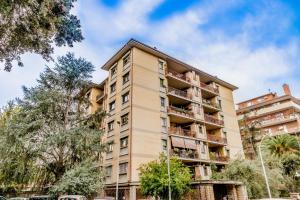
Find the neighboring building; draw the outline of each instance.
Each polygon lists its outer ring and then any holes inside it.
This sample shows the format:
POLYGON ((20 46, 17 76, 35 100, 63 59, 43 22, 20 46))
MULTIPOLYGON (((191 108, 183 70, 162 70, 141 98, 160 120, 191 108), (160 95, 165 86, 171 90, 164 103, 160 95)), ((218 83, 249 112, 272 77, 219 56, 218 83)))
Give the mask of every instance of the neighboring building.
POLYGON ((270 93, 251 99, 238 103, 237 113, 240 124, 241 134, 243 142, 244 150, 246 157, 252 159, 256 158, 256 149, 257 143, 261 140, 262 136, 268 134, 274 136, 281 134, 300 134, 300 100, 292 96, 288 85, 284 83, 283 87, 284 95, 279 97, 276 93, 270 93), (249 128, 252 130, 249 132, 249 128))
POLYGON ((125 198, 130 200, 143 199, 139 190, 139 165, 157 159, 162 152, 167 152, 168 146, 172 155, 178 156, 191 170, 194 180, 195 196, 190 199, 222 199, 226 194, 230 195, 235 199, 245 199, 246 194, 244 186, 237 182, 229 181, 211 181, 211 164, 215 164, 219 170, 224 167, 230 160, 239 156, 244 157, 232 93, 237 87, 195 68, 144 44, 132 39, 101 67, 109 72, 109 77, 99 85, 92 88, 89 94, 92 102, 91 113, 100 107, 107 112, 108 116, 104 119, 105 135, 104 141, 108 143, 108 152, 104 155, 103 163, 106 173, 106 183, 105 188, 106 194, 114 196, 117 178, 119 181, 119 187, 125 198))

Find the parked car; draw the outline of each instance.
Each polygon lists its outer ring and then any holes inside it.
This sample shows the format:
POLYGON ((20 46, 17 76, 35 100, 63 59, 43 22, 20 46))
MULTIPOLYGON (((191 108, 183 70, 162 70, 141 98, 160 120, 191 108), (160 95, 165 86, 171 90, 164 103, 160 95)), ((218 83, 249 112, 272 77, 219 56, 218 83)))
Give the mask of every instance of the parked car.
POLYGON ((61 195, 63 196, 59 196, 58 200, 86 200, 88 199, 84 196, 80 195, 61 195))
POLYGON ((7 199, 9 200, 29 200, 29 198, 23 197, 13 197, 11 198, 7 199))
POLYGON ((95 197, 94 200, 115 200, 115 198, 113 197, 102 197, 104 198, 100 197, 95 197))
POLYGON ((3 196, 0 196, 0 200, 5 200, 7 199, 3 196))
POLYGON ((51 196, 47 195, 43 195, 39 196, 34 196, 29 198, 29 200, 55 200, 55 198, 51 196))

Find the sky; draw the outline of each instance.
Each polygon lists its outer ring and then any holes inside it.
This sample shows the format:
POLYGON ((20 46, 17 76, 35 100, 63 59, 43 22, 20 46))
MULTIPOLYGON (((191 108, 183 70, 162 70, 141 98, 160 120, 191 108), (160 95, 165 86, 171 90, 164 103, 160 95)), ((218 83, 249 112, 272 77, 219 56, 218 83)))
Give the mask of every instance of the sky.
MULTIPOLYGON (((167 0, 78 0, 72 12, 78 16, 81 22, 83 34, 85 38, 83 42, 75 44, 73 48, 64 47, 55 49, 54 57, 61 56, 69 51, 74 52, 77 57, 83 57, 92 62, 96 68, 93 78, 94 82, 99 83, 107 76, 107 72, 101 70, 101 66, 120 48, 131 38, 135 39, 154 47, 195 67, 207 72, 239 87, 234 93, 236 103, 243 100, 264 94, 270 91, 282 94, 282 83, 289 83, 293 96, 300 97, 300 11, 300 0, 167 0)), ((0 63, 0 107, 4 106, 8 101, 18 97, 22 97, 22 86, 32 87, 36 84, 36 80, 44 69, 46 65, 53 66, 53 62, 47 63, 39 55, 31 54, 26 54, 22 56, 24 67, 14 67, 11 72, 3 72, 3 64, 0 63)))

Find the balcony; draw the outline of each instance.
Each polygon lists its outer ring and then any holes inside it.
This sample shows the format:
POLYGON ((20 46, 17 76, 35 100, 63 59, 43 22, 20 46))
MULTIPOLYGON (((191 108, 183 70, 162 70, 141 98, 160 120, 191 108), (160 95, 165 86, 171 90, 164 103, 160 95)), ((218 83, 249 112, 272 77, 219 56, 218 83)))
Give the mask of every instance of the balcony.
POLYGON ((227 156, 223 156, 219 155, 216 153, 210 152, 210 160, 214 162, 221 163, 228 163, 229 161, 229 157, 227 156))
POLYGON ((204 116, 205 122, 215 125, 220 126, 224 126, 224 122, 225 121, 218 119, 217 118, 207 114, 204 114, 204 116))
POLYGON ((104 99, 105 95, 104 92, 103 94, 97 95, 96 98, 96 102, 98 103, 104 99))
POLYGON ((279 124, 284 123, 290 122, 298 119, 297 118, 295 115, 283 115, 285 116, 276 117, 269 119, 260 121, 261 127, 266 127, 274 125, 279 123, 281 123, 279 124))
POLYGON ((170 153, 171 153, 171 156, 176 156, 182 159, 187 159, 185 160, 194 159, 192 160, 196 159, 199 159, 199 155, 196 151, 192 150, 180 149, 174 148, 176 149, 172 149, 170 153))
POLYGON ((217 88, 215 88, 202 82, 200 82, 200 87, 202 90, 202 96, 205 98, 209 98, 219 95, 219 89, 217 88))
POLYGON ((172 125, 169 129, 169 133, 172 134, 173 134, 189 137, 196 137, 196 132, 186 129, 184 129, 180 127, 172 127, 172 125))
POLYGON ((173 106, 169 106, 168 109, 168 113, 170 116, 171 122, 178 123, 184 123, 193 122, 194 120, 194 113, 192 111, 177 107, 173 106))
POLYGON ((212 101, 211 100, 203 99, 202 101, 204 109, 204 111, 209 112, 207 113, 211 113, 221 110, 221 106, 219 104, 212 101))
POLYGON ((188 80, 185 74, 182 74, 178 72, 168 69, 167 71, 166 69, 166 74, 169 79, 168 81, 169 85, 173 85, 174 87, 176 84, 176 87, 181 88, 185 88, 190 87, 191 83, 188 80))
POLYGON ((222 137, 210 134, 207 134, 207 139, 208 141, 222 144, 227 144, 227 139, 222 137))

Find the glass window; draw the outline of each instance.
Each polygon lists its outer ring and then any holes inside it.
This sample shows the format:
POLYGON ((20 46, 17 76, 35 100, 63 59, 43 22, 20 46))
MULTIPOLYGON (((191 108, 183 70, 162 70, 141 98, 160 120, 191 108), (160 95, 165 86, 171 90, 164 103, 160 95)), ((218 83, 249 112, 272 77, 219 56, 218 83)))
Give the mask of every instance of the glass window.
POLYGON ((207 166, 203 166, 204 172, 204 176, 208 176, 208 167, 207 166))
POLYGON ((127 174, 128 163, 122 163, 120 164, 119 165, 119 174, 127 174))
POLYGON ((108 123, 108 131, 113 131, 114 127, 114 121, 112 121, 108 123))
POLYGON ((130 53, 128 53, 123 59, 123 66, 124 66, 130 62, 130 53))
POLYGON ((167 119, 162 117, 161 120, 161 126, 164 128, 168 127, 167 126, 167 119))
POLYGON ((128 137, 123 137, 125 138, 121 138, 120 141, 120 147, 121 149, 124 148, 128 147, 128 137))
POLYGON ((123 84, 127 83, 129 80, 129 72, 124 75, 123 76, 123 84))
POLYGON ((106 177, 110 177, 112 174, 112 166, 109 166, 105 168, 105 173, 106 177))
POLYGON ((110 89, 111 91, 110 92, 112 93, 116 91, 116 82, 112 84, 111 83, 110 89))
POLYGON ((164 79, 160 78, 160 87, 164 87, 163 88, 165 87, 164 83, 164 79))
POLYGON ((202 141, 201 144, 201 153, 203 153, 203 155, 206 151, 206 146, 202 141))
POLYGON ((109 104, 109 111, 111 111, 115 110, 115 101, 114 101, 110 103, 109 104))
POLYGON ((116 76, 117 70, 117 66, 113 66, 115 67, 112 67, 111 72, 111 76, 112 78, 115 74, 116 76))
POLYGON ((158 63, 159 61, 159 68, 160 70, 164 70, 164 62, 159 60, 158 63))
POLYGON ((128 102, 129 100, 129 92, 128 92, 122 95, 122 102, 123 104, 128 102))
POLYGON ((121 124, 122 126, 128 124, 129 116, 128 118, 129 114, 128 113, 122 116, 121 117, 121 124))
POLYGON ((162 140, 162 148, 165 153, 167 150, 167 140, 163 139, 162 140))
POLYGON ((108 152, 112 152, 113 150, 113 145, 114 145, 112 141, 108 143, 108 152))
POLYGON ((203 128, 200 124, 198 125, 199 129, 199 133, 203 134, 203 128))
POLYGON ((160 97, 160 101, 161 107, 164 107, 165 109, 165 98, 164 97, 160 97))

